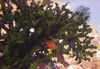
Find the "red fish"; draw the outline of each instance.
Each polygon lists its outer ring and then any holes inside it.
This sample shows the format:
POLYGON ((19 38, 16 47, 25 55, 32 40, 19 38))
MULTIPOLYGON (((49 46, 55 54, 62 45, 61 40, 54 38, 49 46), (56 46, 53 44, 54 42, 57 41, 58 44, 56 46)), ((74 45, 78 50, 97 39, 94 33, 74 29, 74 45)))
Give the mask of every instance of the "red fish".
POLYGON ((52 52, 53 49, 57 49, 58 48, 53 41, 49 40, 47 40, 45 41, 48 46, 50 50, 49 49, 49 53, 53 53, 52 52))
MULTIPOLYGON (((57 53, 56 56, 59 62, 63 64, 65 66, 63 67, 68 67, 69 65, 64 59, 64 58, 61 51, 57 53)), ((56 46, 54 42, 50 40, 46 40, 46 43, 50 49, 49 53, 53 53, 52 52, 53 49, 57 49, 59 47, 57 46, 56 46)))

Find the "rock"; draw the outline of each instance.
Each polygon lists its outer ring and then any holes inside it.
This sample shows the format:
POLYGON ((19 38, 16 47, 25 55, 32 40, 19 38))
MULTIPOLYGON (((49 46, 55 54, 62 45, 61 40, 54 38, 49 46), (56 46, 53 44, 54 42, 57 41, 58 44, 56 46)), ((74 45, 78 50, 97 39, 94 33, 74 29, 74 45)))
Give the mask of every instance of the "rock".
POLYGON ((81 66, 77 65, 71 65, 66 69, 83 69, 81 66))
POLYGON ((100 50, 97 50, 96 57, 100 59, 100 50))

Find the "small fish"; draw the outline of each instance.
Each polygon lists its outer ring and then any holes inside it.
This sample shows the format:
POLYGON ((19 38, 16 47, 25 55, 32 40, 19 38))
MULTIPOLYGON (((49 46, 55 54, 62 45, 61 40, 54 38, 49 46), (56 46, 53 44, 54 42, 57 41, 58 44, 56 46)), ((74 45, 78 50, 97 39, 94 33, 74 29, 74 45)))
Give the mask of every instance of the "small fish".
MULTIPOLYGON (((65 66, 63 67, 68 67, 69 65, 64 59, 64 58, 61 51, 59 51, 56 55, 57 58, 59 62, 63 64, 65 66)), ((57 49, 58 48, 57 44, 56 46, 54 42, 50 40, 46 40, 46 43, 50 49, 49 52, 49 54, 50 52, 51 54, 53 49, 57 49)))
POLYGON ((50 40, 47 40, 45 41, 48 46, 50 50, 49 49, 49 53, 53 53, 52 52, 53 49, 57 49, 58 48, 57 45, 56 46, 54 42, 50 40))

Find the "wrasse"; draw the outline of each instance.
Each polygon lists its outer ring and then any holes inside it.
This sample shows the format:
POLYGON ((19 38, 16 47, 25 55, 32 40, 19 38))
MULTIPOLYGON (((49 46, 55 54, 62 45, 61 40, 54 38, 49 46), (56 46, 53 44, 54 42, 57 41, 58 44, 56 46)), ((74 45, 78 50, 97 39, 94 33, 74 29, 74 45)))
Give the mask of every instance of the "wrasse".
POLYGON ((50 40, 47 40, 45 41, 48 46, 50 50, 49 49, 49 54, 50 52, 51 54, 53 49, 57 49, 58 48, 57 44, 56 46, 54 42, 50 40))
MULTIPOLYGON (((65 66, 63 67, 68 67, 69 65, 64 59, 63 54, 60 50, 56 55, 57 58, 59 62, 63 64, 65 66)), ((58 48, 57 44, 56 46, 54 42, 50 40, 47 40, 45 41, 48 46, 50 50, 49 49, 49 53, 53 53, 52 52, 53 49, 57 49, 58 48)))

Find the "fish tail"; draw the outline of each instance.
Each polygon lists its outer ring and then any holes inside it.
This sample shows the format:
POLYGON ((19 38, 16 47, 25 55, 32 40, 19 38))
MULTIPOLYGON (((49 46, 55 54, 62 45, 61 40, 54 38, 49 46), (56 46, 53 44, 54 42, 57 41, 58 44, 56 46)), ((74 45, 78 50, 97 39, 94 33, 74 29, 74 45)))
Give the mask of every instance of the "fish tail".
POLYGON ((50 55, 52 53, 52 49, 50 49, 49 52, 50 55))

